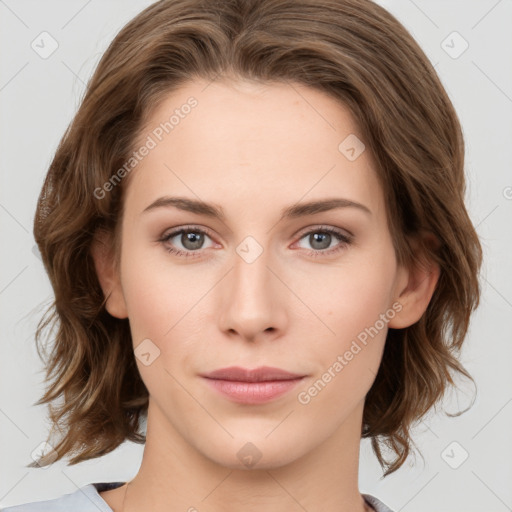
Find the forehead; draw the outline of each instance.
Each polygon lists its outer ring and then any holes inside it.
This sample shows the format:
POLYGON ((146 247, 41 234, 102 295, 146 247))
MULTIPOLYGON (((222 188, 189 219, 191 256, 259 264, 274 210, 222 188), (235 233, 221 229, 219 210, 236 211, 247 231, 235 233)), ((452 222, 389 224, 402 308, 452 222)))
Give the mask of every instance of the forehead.
POLYGON ((310 200, 336 195, 374 206, 373 210, 383 209, 383 199, 369 150, 363 149, 364 139, 350 111, 339 101, 322 92, 300 84, 215 81, 211 83, 199 80, 187 84, 169 94, 154 110, 139 135, 135 148, 151 146, 132 172, 125 202, 140 210, 161 194, 184 195, 208 202, 225 203, 228 210, 230 201, 242 202, 246 207, 259 205, 262 210, 274 204, 278 207, 298 202, 303 198, 310 200))

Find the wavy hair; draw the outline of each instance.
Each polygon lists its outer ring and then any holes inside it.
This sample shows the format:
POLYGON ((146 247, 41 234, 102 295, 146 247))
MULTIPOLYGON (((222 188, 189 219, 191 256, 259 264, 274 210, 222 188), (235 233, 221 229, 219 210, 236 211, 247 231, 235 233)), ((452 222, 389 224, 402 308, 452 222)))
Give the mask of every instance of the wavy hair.
MULTIPOLYGON (((98 229, 117 234, 122 215, 124 180, 101 198, 94 191, 110 180, 128 158, 148 116, 170 92, 198 78, 234 77, 244 81, 301 83, 328 94, 349 108, 373 157, 386 200, 388 221, 399 264, 414 265, 424 259, 438 263, 442 272, 427 310, 419 321, 405 329, 389 329, 379 372, 366 398, 361 436, 369 439, 386 476, 402 465, 412 449, 411 429, 444 395, 456 375, 471 378, 457 358, 480 296, 479 272, 482 260, 482 248, 465 206, 464 141, 457 114, 431 63, 403 25, 385 9, 369 0, 160 0, 142 11, 117 34, 98 64, 75 115, 58 146, 42 188, 34 221, 34 235, 54 291, 54 300, 40 320, 36 333, 37 350, 45 365, 47 389, 35 405, 48 404, 52 428, 48 441, 57 453, 52 460, 71 455, 70 465, 109 453, 126 440, 144 444, 146 438, 139 425, 147 415, 148 393, 135 363, 128 320, 109 316, 89 248, 98 229), (422 242, 421 232, 431 232, 439 242, 436 247, 422 242), (42 355, 42 338, 52 338, 50 349, 42 355), (57 430, 60 434, 56 444, 50 437, 57 430), (385 458, 383 448, 392 454, 385 458)), ((47 466, 45 456, 26 467, 47 466)))

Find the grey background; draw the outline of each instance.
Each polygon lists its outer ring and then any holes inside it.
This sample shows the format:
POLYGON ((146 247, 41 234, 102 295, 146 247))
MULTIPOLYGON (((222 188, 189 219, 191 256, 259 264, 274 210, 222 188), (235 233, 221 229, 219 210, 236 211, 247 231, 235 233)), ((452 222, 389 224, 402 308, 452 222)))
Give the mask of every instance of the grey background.
MULTIPOLYGON (((454 420, 434 411, 415 431, 415 440, 424 457, 410 458, 402 469, 385 480, 366 440, 361 447, 360 491, 374 494, 396 511, 512 511, 512 348, 509 319, 512 312, 511 234, 512 200, 512 0, 383 0, 379 1, 407 27, 433 62, 460 116, 466 138, 468 187, 467 204, 485 250, 482 303, 473 320, 462 359, 478 384, 478 396, 472 409, 454 420), (470 46, 457 59, 452 57, 463 49, 463 40, 450 34, 456 30, 470 46)), ((41 262, 33 250, 32 224, 35 206, 45 172, 60 139, 78 105, 86 81, 115 33, 132 17, 152 2, 145 0, 65 0, 30 1, 0 0, 0 43, 2 48, 0 67, 0 226, 1 232, 0 295, 0 506, 52 498, 68 493, 89 482, 124 481, 136 475, 144 447, 127 442, 108 456, 71 467, 61 460, 46 469, 25 469, 34 449, 47 438, 46 406, 31 406, 41 395, 44 387, 41 363, 34 348, 34 332, 44 304, 53 294, 41 262), (46 30, 60 45, 53 54, 44 60, 30 46, 46 30)), ((449 396, 444 405, 451 412, 469 402, 471 390, 449 396)))

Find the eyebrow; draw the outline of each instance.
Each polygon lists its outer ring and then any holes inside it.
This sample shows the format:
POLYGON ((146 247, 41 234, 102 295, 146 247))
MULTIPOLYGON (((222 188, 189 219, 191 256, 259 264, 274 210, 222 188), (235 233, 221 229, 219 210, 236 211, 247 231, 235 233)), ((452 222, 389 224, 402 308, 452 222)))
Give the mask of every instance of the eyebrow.
MULTIPOLYGON (((364 205, 351 200, 340 198, 327 198, 329 199, 319 200, 296 204, 285 208, 281 212, 281 220, 286 219, 292 219, 340 208, 355 208, 368 214, 371 215, 371 210, 364 205)), ((165 208, 174 207, 181 210, 225 221, 225 215, 222 208, 218 205, 184 197, 176 197, 164 196, 157 199, 144 209, 142 214, 160 208, 165 208)))

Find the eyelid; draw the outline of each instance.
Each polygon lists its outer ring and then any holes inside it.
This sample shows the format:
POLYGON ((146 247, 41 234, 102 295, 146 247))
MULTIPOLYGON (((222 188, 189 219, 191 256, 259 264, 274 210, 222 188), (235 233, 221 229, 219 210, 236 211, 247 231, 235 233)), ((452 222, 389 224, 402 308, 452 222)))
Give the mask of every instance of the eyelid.
POLYGON ((304 228, 302 228, 292 236, 301 238, 305 235, 317 230, 318 231, 323 231, 334 232, 342 236, 344 236, 348 239, 354 239, 354 234, 350 231, 344 228, 339 228, 331 225, 323 224, 313 224, 304 228))
POLYGON ((206 234, 212 238, 212 231, 205 227, 197 225, 189 224, 191 225, 186 225, 176 226, 167 230, 161 235, 160 239, 166 239, 171 238, 177 234, 183 231, 197 231, 206 234))

